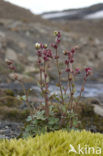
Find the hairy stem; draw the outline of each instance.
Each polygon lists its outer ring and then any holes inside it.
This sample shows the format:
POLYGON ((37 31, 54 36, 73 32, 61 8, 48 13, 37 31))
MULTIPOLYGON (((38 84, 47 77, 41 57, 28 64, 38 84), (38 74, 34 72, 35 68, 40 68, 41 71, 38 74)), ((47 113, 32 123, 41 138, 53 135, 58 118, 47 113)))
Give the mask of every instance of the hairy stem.
POLYGON ((64 100, 62 88, 61 79, 61 74, 59 66, 58 55, 58 51, 56 49, 56 64, 58 73, 59 81, 60 92, 61 94, 62 103, 64 106, 64 100))

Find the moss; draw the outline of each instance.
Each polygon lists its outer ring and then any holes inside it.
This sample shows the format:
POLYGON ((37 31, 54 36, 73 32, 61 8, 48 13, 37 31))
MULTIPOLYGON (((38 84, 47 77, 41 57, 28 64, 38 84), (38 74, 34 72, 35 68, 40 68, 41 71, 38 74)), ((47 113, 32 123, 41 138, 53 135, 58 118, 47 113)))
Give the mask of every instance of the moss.
POLYGON ((14 96, 14 92, 12 90, 8 89, 6 91, 5 89, 5 94, 9 96, 14 96))
MULTIPOLYGON (((0 108, 2 106, 15 107, 19 107, 21 103, 22 102, 15 97, 11 96, 2 96, 4 97, 0 97, 0 108)), ((11 94, 10 92, 9 94, 11 94)))
POLYGON ((91 105, 91 104, 87 102, 86 104, 85 101, 82 105, 82 108, 80 113, 79 116, 81 123, 81 128, 84 129, 89 129, 93 131, 97 131, 103 133, 103 117, 99 116, 100 115, 95 114, 93 105, 91 105))
POLYGON ((29 111, 27 110, 21 110, 14 108, 15 109, 11 108, 4 106, 5 107, 0 107, 0 113, 1 119, 6 119, 16 121, 21 121, 22 119, 22 121, 26 119, 29 114, 29 111))
POLYGON ((102 146, 103 148, 103 135, 98 133, 95 134, 90 132, 84 131, 78 132, 80 131, 72 131, 68 133, 67 131, 63 131, 59 130, 61 131, 49 132, 51 133, 42 134, 41 136, 37 136, 34 138, 28 137, 30 138, 25 139, 21 139, 15 140, 17 139, 5 140, 1 140, 0 143, 0 152, 1 156, 41 156, 68 156, 83 155, 88 155, 86 156, 92 155, 96 156, 97 155, 103 155, 102 146), (93 147, 94 149, 95 155, 92 149, 89 154, 88 150, 88 148, 86 154, 85 153, 85 146, 88 145, 88 147, 93 147), (70 144, 74 147, 78 154, 71 152, 68 151, 72 148, 70 148, 70 144), (83 153, 80 153, 79 155, 79 150, 78 146, 79 144, 82 148, 83 153), (99 147, 99 154, 96 154, 96 153, 98 150, 99 147))

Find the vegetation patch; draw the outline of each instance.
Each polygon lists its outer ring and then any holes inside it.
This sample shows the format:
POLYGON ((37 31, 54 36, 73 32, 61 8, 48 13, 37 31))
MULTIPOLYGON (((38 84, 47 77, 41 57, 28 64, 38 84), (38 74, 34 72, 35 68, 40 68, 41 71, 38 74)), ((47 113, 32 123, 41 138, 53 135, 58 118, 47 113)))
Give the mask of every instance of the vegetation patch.
POLYGON ((25 155, 32 156, 74 156, 77 154, 81 155, 85 155, 86 154, 87 156, 92 155, 96 156, 98 155, 102 155, 103 141, 103 135, 98 133, 95 134, 90 132, 82 131, 81 132, 77 131, 73 131, 69 132, 60 130, 60 131, 51 132, 49 133, 43 134, 34 138, 28 137, 30 138, 25 139, 21 139, 17 140, 16 139, 6 140, 1 140, 0 143, 0 155, 3 156, 27 156, 25 155), (72 151, 75 150, 74 152, 72 151))

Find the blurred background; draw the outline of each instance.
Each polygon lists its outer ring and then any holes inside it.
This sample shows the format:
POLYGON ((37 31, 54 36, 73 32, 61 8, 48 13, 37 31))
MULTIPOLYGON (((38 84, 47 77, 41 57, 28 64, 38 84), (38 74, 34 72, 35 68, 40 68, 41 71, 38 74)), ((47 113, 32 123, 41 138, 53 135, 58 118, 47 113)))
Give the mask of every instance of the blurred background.
MULTIPOLYGON (((25 82, 26 87, 33 87, 33 95, 30 96, 30 100, 35 104, 40 103, 39 91, 36 85, 39 76, 38 69, 36 62, 36 53, 34 45, 37 42, 52 43, 54 38, 53 33, 56 30, 61 32, 62 36, 62 42, 61 46, 60 55, 62 55, 62 50, 66 49, 70 49, 75 46, 79 46, 76 57, 76 64, 74 65, 82 69, 88 66, 93 69, 93 74, 87 83, 85 91, 83 97, 89 100, 85 102, 93 107, 93 113, 90 109, 89 115, 92 119, 87 119, 90 121, 90 125, 85 125, 94 131, 98 131, 103 133, 103 0, 77 0, 79 1, 72 0, 71 2, 67 0, 54 0, 50 1, 46 0, 40 1, 42 0, 33 1, 35 0, 0 0, 0 129, 1 127, 0 136, 2 137, 6 135, 8 136, 12 133, 15 137, 19 132, 19 128, 20 124, 16 123, 22 121, 26 117, 28 113, 25 103, 21 104, 15 97, 19 94, 23 95, 22 89, 18 83, 19 82, 13 81, 13 74, 9 71, 5 62, 6 59, 11 59, 15 62, 17 69, 18 77, 25 82), (94 123, 94 120, 94 114, 96 114, 96 119, 94 123), (5 126, 7 126, 7 130, 5 130, 5 126), (92 113, 92 118, 90 115, 92 113), (1 122, 5 119, 5 121, 1 122)), ((49 73, 49 77, 52 83, 50 87, 51 92, 57 91, 57 89, 52 82, 57 81, 57 73, 55 67, 51 66, 49 73)), ((77 92, 80 90, 81 74, 78 78, 77 92)), ((63 79, 64 84, 66 79, 63 79)))

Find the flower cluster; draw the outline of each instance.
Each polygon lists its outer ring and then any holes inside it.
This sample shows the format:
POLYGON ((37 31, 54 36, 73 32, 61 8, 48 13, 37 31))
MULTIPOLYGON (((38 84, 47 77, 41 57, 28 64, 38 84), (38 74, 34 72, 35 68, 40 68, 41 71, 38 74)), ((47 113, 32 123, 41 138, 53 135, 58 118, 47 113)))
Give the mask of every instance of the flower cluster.
POLYGON ((88 68, 85 68, 85 76, 84 80, 87 80, 88 76, 90 76, 92 73, 92 69, 90 67, 86 67, 88 68))
POLYGON ((53 58, 52 53, 53 52, 49 49, 47 49, 47 44, 37 43, 36 42, 35 47, 37 51, 37 55, 39 58, 38 63, 41 63, 43 61, 41 59, 45 60, 44 61, 44 62, 49 61, 50 58, 53 58))
MULTIPOLYGON (((72 64, 74 63, 74 59, 75 49, 74 48, 70 50, 72 51, 65 51, 67 50, 63 51, 63 53, 66 57, 65 63, 66 67, 65 71, 68 72, 72 72, 73 74, 74 71, 72 69, 72 64)), ((77 74, 78 72, 79 74, 79 68, 77 68, 75 72, 77 74)))
POLYGON ((54 34, 56 36, 55 43, 52 43, 51 46, 55 49, 57 49, 59 44, 61 40, 61 33, 57 31, 55 31, 54 34))

